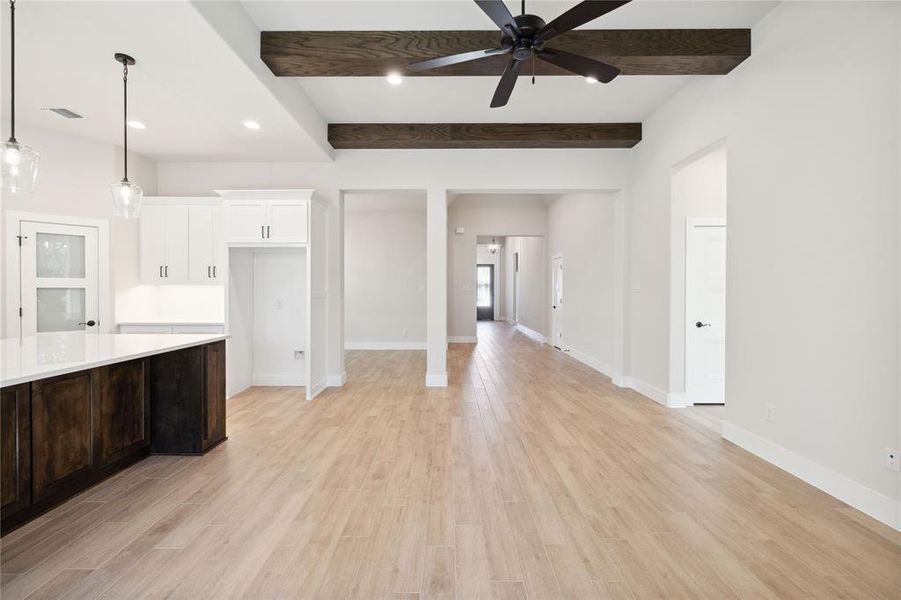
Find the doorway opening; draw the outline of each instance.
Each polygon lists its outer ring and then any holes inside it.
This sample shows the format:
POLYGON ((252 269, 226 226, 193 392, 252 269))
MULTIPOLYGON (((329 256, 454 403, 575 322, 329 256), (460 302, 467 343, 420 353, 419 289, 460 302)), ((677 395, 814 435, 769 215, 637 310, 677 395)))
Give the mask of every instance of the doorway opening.
POLYGON ((483 321, 490 320, 495 320, 496 312, 495 293, 496 295, 495 272, 495 265, 491 264, 477 264, 477 320, 483 321))
POLYGON ((726 183, 727 154, 725 142, 721 141, 689 157, 676 166, 671 176, 672 194, 671 267, 671 341, 670 394, 668 400, 669 406, 722 405, 726 402, 725 379, 726 357, 726 183))
POLYGON ((563 323, 563 258, 562 254, 555 254, 552 259, 552 343, 554 347, 560 350, 564 350, 563 323))
POLYGON ((420 190, 389 190, 357 191, 345 190, 343 194, 344 264, 344 345, 347 377, 355 381, 368 380, 382 377, 389 380, 415 371, 425 378, 427 334, 427 193, 420 190))

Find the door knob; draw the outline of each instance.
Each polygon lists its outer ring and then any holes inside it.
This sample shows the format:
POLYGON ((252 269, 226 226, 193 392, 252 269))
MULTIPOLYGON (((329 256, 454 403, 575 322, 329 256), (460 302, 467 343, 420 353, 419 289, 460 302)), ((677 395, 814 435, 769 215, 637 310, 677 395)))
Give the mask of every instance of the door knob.
POLYGON ((695 324, 697 328, 708 327, 709 327, 712 325, 708 323, 704 323, 700 321, 699 321, 695 324))
POLYGON ((92 327, 96 325, 96 321, 94 320, 89 320, 85 322, 79 322, 78 325, 85 325, 88 327, 92 327))

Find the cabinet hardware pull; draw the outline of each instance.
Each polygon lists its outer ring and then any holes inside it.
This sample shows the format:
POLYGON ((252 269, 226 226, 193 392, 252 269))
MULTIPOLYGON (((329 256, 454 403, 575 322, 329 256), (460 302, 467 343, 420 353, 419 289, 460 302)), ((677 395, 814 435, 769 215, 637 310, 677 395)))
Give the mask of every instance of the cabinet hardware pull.
POLYGON ((211 278, 211 266, 208 266, 208 278, 211 278))
POLYGON ((271 234, 270 227, 269 225, 266 226, 267 232, 267 238, 271 238, 271 234))
POLYGON ((213 277, 216 278, 217 276, 216 271, 216 267, 214 264, 213 269, 213 277))
POLYGON ((162 277, 163 279, 163 267, 161 264, 159 268, 160 273, 159 275, 161 279, 162 277))
POLYGON ((165 268, 165 277, 168 278, 168 265, 166 265, 165 268))
POLYGON ((261 226, 261 237, 264 238, 265 238, 265 225, 261 226))

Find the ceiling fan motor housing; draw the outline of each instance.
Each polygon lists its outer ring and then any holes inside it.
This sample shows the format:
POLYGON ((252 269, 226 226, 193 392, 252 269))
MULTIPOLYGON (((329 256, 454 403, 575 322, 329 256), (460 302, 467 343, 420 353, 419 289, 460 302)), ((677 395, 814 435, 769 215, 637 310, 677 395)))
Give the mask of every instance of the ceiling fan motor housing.
POLYGON ((520 33, 517 39, 505 35, 502 41, 502 47, 513 47, 513 57, 517 60, 524 60, 532 57, 533 49, 539 50, 542 44, 534 44, 533 39, 537 33, 543 29, 546 24, 543 19, 535 15, 526 14, 513 17, 516 23, 520 33))

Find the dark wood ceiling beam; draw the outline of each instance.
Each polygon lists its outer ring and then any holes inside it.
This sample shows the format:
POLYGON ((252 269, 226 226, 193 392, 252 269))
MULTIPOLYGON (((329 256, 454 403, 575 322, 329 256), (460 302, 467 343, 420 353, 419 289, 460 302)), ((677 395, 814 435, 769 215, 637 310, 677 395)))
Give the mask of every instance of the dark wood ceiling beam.
MULTIPOLYGON (((285 32, 269 31, 261 33, 261 57, 276 76, 319 77, 382 76, 392 71, 402 71, 405 66, 414 62, 475 50, 498 47, 500 35, 497 31, 296 31, 285 32)), ((750 29, 649 29, 645 30, 575 30, 553 39, 548 46, 604 61, 619 67, 624 75, 704 75, 728 73, 751 54, 750 29)), ((499 76, 508 60, 507 56, 493 56, 488 58, 429 71, 407 74, 411 76, 499 76)), ((536 75, 572 75, 567 72, 542 61, 536 61, 536 75)))
POLYGON ((522 123, 518 124, 500 123, 444 123, 440 124, 329 124, 328 129, 328 140, 335 149, 422 149, 505 148, 631 148, 641 140, 641 123, 522 123))

